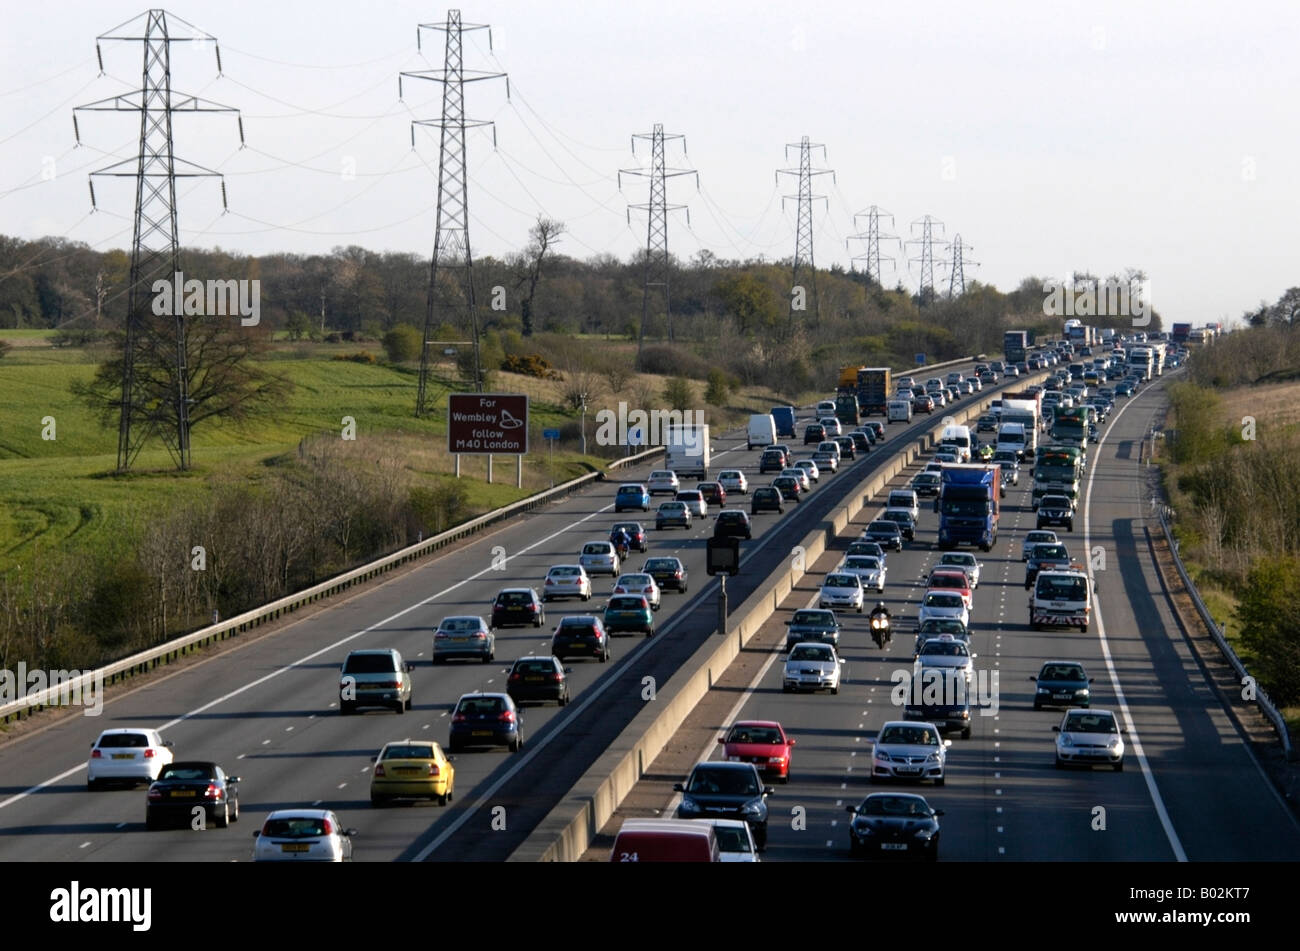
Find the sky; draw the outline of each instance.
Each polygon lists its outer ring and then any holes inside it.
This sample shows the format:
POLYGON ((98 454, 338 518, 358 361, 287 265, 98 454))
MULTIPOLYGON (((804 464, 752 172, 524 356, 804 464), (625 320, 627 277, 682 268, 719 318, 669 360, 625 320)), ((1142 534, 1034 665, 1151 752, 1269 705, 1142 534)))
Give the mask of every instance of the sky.
MULTIPOLYGON (((647 167, 649 143, 631 140, 660 122, 669 134, 668 165, 699 172, 669 181, 668 201, 688 207, 669 218, 669 248, 684 261, 705 248, 721 258, 787 258, 794 250, 796 177, 775 170, 797 167, 800 138, 825 146, 813 152, 814 194, 815 263, 850 267, 871 205, 886 211, 881 230, 912 239, 926 214, 942 222, 937 237, 962 239, 966 276, 1011 291, 1023 278, 1146 271, 1151 304, 1168 321, 1230 321, 1297 284, 1292 228, 1300 206, 1300 125, 1292 119, 1300 83, 1300 6, 1290 2, 970 2, 778 4, 667 0, 486 2, 460 8, 465 22, 492 26, 464 34, 464 66, 509 76, 466 86, 466 115, 496 123, 468 137, 470 236, 475 256, 520 251, 538 214, 565 222, 560 251, 579 258, 609 254, 625 259, 646 243, 645 216, 627 206, 647 201, 647 179, 617 172, 647 167)), ((176 156, 225 174, 227 212, 216 179, 182 179, 177 189, 182 244, 248 253, 320 253, 344 245, 430 255, 436 219, 438 139, 421 126, 412 149, 411 120, 439 117, 441 85, 398 77, 399 72, 442 68, 444 34, 416 26, 445 21, 447 8, 407 2, 181 1, 167 6, 175 36, 213 35, 221 46, 221 75, 211 43, 172 44, 172 88, 241 110, 246 146, 230 114, 174 116, 176 156)), ((142 44, 104 41, 101 76, 95 38, 144 13, 144 6, 107 0, 30 4, 1 0, 6 15, 0 60, 0 232, 23 237, 60 236, 99 248, 130 248, 133 180, 98 177, 93 211, 86 175, 136 154, 139 120, 133 113, 82 112, 75 139, 72 108, 140 87, 142 44)), ((884 243, 884 281, 917 287, 919 246, 884 243)))

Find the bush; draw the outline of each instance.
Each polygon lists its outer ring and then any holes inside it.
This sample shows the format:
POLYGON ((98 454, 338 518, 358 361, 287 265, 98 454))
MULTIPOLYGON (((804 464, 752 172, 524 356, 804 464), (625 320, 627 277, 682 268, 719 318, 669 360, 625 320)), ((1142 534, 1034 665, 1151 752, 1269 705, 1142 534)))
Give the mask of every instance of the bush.
POLYGON ((1300 702, 1300 638, 1295 633, 1300 630, 1300 603, 1295 600, 1294 593, 1300 582, 1300 559, 1266 556, 1251 570, 1236 613, 1242 625, 1241 643, 1254 654, 1253 672, 1272 700, 1279 705, 1289 705, 1300 702))
POLYGON ((418 528, 426 538, 445 530, 463 518, 468 508, 468 491, 457 479, 442 479, 434 487, 420 487, 412 488, 409 495, 412 516, 418 528))
POLYGON ((367 351, 358 351, 351 354, 339 354, 332 357, 335 360, 355 362, 363 364, 376 364, 376 357, 371 353, 367 351))
POLYGON ((410 324, 398 324, 383 336, 383 346, 390 360, 399 363, 419 359, 421 350, 423 346, 423 336, 420 330, 410 324))
POLYGON ((562 379, 561 374, 550 367, 549 363, 538 354, 510 355, 501 362, 500 367, 501 371, 517 373, 542 379, 562 379))
POLYGON ((705 394, 705 402, 714 406, 721 406, 725 404, 731 390, 730 384, 726 373, 720 369, 714 368, 709 371, 707 378, 707 386, 705 394))
POLYGON ((711 367, 709 362, 695 353, 683 347, 668 345, 650 345, 643 348, 638 367, 641 372, 663 375, 678 375, 692 379, 705 380, 711 367))

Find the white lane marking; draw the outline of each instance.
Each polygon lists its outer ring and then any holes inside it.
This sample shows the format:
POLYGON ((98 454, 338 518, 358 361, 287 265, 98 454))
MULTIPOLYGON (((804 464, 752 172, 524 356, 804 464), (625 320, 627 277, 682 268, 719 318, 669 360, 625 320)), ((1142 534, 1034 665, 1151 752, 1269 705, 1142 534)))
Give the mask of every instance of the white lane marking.
POLYGON ((344 782, 339 784, 337 788, 341 790, 347 786, 347 782, 344 782))
MULTIPOLYGON (((1104 660, 1117 700, 1128 726, 1131 742, 1159 820, 1178 862, 1188 862, 1187 857, 1158 790, 1154 776, 1141 744, 1139 733, 1124 694, 1108 643, 1099 599, 1094 597, 1093 611, 1104 660)), ((1084 529, 1085 551, 1091 551, 1090 520, 1091 496, 1097 465, 1088 466, 1088 474, 1084 513, 1084 529)), ((1113 425, 1136 400, 1130 400, 1116 415, 1097 445, 1098 454, 1113 429, 1113 425)), ((1090 563, 1089 568, 1089 584, 1095 584, 1090 563)))
POLYGON ((322 804, 324 800, 317 800, 312 803, 313 806, 318 806, 322 804))
POLYGON ((79 847, 79 849, 85 849, 91 845, 91 841, 87 841, 82 843, 79 847))
POLYGON ((119 822, 115 827, 116 829, 120 829, 126 826, 128 824, 125 822, 119 822))

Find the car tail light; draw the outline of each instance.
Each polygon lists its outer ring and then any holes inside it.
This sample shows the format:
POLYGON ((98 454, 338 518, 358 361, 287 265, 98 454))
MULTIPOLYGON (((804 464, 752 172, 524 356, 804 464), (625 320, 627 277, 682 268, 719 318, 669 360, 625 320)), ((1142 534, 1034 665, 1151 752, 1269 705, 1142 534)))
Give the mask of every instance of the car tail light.
POLYGON ((435 640, 440 639, 444 639, 448 637, 447 633, 439 631, 435 633, 435 640))
POLYGON ((682 577, 682 571, 678 570, 674 572, 674 578, 679 579, 682 577))
POLYGON ((539 605, 536 603, 530 603, 528 607, 530 612, 535 613, 539 610, 539 605))
POLYGON ((555 682, 561 682, 563 678, 563 674, 557 672, 550 675, 550 679, 555 682))
POLYGON ((511 673, 508 679, 511 682, 516 682, 522 679, 520 673, 511 673))
POLYGON ((502 722, 510 723, 515 721, 515 715, 513 711, 507 710, 500 714, 498 719, 502 722))
POLYGON ((431 777, 436 777, 440 775, 440 769, 436 763, 430 763, 428 769, 428 775, 431 777))
POLYGON ((373 775, 377 777, 382 777, 386 776, 385 767, 381 764, 376 764, 373 775))
POLYGON ((466 715, 462 713, 459 713, 452 717, 452 723, 465 723, 468 719, 466 715))
POLYGON ((653 588, 651 587, 645 587, 642 589, 644 594, 645 593, 653 593, 653 588))
POLYGON ((102 752, 97 748, 92 751, 91 758, 102 758, 102 752))
POLYGON ((325 819, 322 821, 323 835, 333 835, 335 831, 333 824, 329 819, 325 819))
POLYGON ((155 751, 151 748, 145 748, 143 755, 146 759, 155 757, 155 751))
POLYGON ((550 586, 554 584, 554 581, 549 577, 547 577, 544 582, 546 586, 550 586))
POLYGON ((483 631, 480 631, 475 634, 475 639, 484 639, 487 637, 487 633, 483 631))
POLYGON ((162 799, 162 792, 161 790, 151 786, 147 795, 148 800, 153 801, 162 799))
POLYGON ((270 823, 268 820, 264 825, 261 831, 261 835, 265 837, 270 835, 270 823))
POLYGON ((222 795, 221 789, 215 783, 210 783, 204 793, 204 798, 220 799, 222 795))

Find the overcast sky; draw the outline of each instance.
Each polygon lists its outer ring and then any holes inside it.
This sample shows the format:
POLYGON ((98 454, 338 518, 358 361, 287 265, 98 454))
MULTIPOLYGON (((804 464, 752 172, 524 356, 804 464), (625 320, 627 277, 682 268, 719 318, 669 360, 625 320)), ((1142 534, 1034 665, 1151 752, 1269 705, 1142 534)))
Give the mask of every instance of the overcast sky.
MULTIPOLYGON (((461 7, 465 21, 492 25, 492 50, 485 31, 465 34, 465 67, 509 73, 511 98, 500 80, 467 86, 467 115, 497 123, 469 137, 471 239, 476 256, 517 250, 539 211, 566 223, 565 254, 628 256, 645 243, 645 221, 626 205, 647 200, 645 180, 616 177, 649 157, 631 152, 630 137, 660 123, 686 141, 669 145, 669 164, 700 172, 669 183, 669 200, 690 207, 670 220, 670 250, 684 260, 704 248, 725 259, 793 253, 795 177, 773 174, 798 162, 784 147, 805 135, 824 146, 813 166, 835 170, 815 181, 815 263, 847 265, 864 247, 845 238, 866 226, 853 215, 875 204, 893 214, 892 231, 907 239, 914 221, 931 214, 970 248, 966 274, 1009 291, 1025 276, 1145 269, 1154 305, 1167 320, 1228 320, 1300 283, 1293 226, 1299 209, 1300 6, 1294 3, 972 2, 778 4, 667 0, 487 2, 461 7)), ((173 45, 173 88, 241 109, 248 148, 239 151, 236 121, 225 115, 175 117, 176 155, 225 173, 230 212, 222 216, 219 185, 192 178, 178 185, 183 244, 251 252, 325 252, 338 244, 430 254, 435 218, 438 139, 421 128, 411 149, 410 119, 438 117, 439 84, 408 80, 398 100, 398 71, 442 68, 443 34, 424 30, 423 53, 416 49, 416 23, 443 21, 447 8, 426 4, 226 0, 220 4, 178 1, 166 9, 219 39, 225 75, 218 77, 212 47, 173 45)), ((57 235, 105 248, 130 246, 133 182, 98 179, 98 213, 91 215, 86 173, 135 154, 140 121, 129 114, 81 113, 81 148, 74 150, 72 108, 140 86, 141 44, 103 43, 105 76, 98 75, 94 37, 143 12, 143 5, 104 0, 34 4, 5 1, 4 55, 0 59, 0 232, 30 237, 57 235)), ((884 276, 916 287, 916 244, 884 276)))

